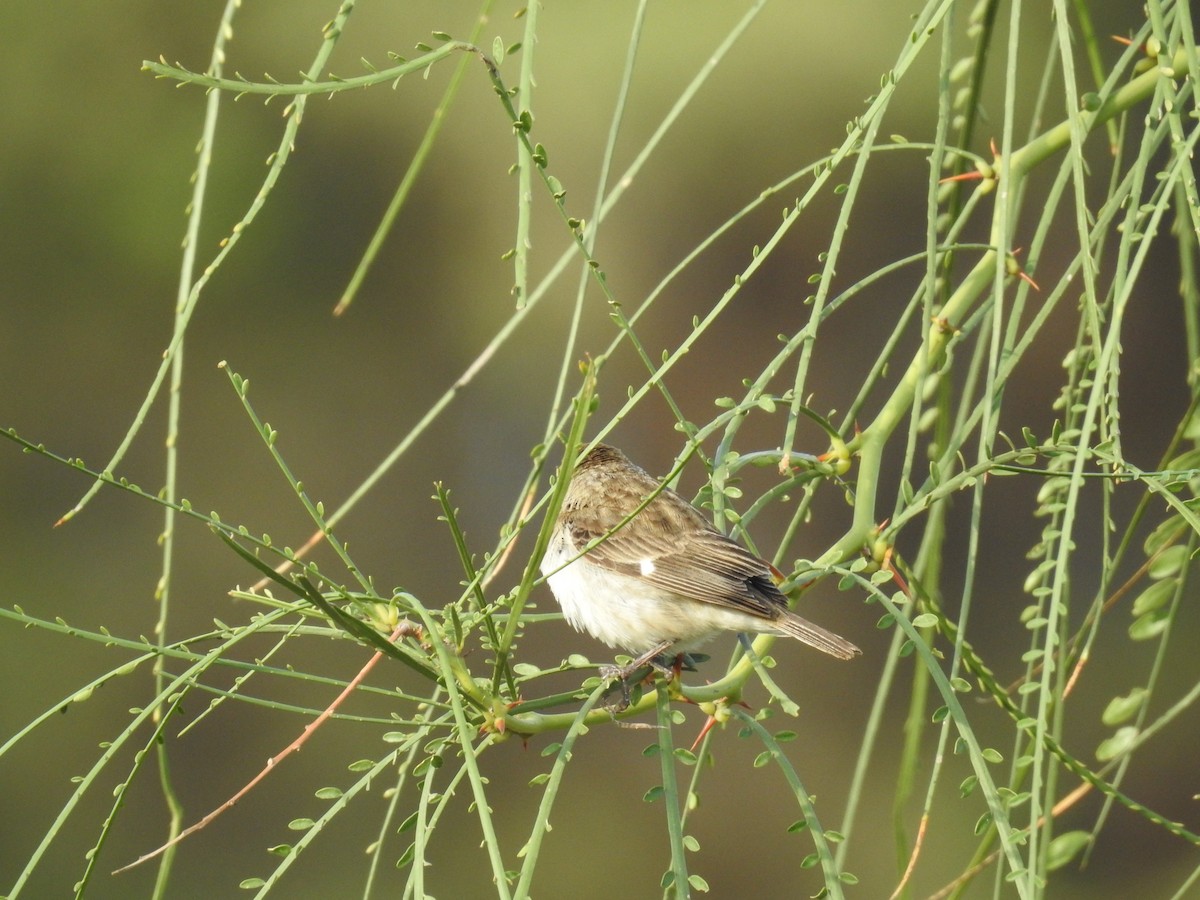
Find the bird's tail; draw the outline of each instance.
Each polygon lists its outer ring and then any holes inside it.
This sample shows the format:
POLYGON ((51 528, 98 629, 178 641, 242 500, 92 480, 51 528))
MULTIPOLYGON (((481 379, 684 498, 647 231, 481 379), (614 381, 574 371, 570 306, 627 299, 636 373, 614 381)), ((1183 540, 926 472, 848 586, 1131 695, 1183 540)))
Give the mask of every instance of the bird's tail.
POLYGON ((785 612, 783 616, 773 623, 782 633, 833 656, 842 659, 849 659, 861 654, 861 650, 852 643, 833 633, 790 612, 785 612))

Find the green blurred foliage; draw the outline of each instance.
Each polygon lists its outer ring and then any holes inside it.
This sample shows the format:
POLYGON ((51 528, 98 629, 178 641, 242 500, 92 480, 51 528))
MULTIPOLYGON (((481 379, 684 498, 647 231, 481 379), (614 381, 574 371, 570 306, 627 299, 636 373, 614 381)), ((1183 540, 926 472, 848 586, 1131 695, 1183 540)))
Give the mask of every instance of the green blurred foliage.
MULTIPOLYGON (((198 507, 298 546, 312 527, 262 449, 217 364, 222 359, 253 382, 255 406, 280 432, 280 447, 314 496, 333 504, 351 492, 476 356, 511 308, 512 265, 500 259, 515 231, 514 139, 481 68, 471 69, 434 155, 355 305, 336 321, 330 314, 429 119, 453 66, 386 88, 311 100, 296 152, 267 208, 205 292, 187 340, 179 491, 198 507)), ((123 435, 168 342, 203 91, 159 81, 138 70, 144 57, 204 69, 221 3, 10 4, 0 65, 0 425, 100 466, 123 435)), ((601 234, 597 251, 618 297, 641 298, 691 246, 765 187, 836 144, 894 57, 909 25, 907 4, 857 1, 771 5, 684 117, 601 234)), ((550 399, 574 279, 567 280, 340 530, 382 592, 396 584, 427 598, 457 595, 460 570, 430 494, 435 478, 451 487, 469 533, 491 537, 513 503, 550 399)), ((0 446, 0 603, 88 627, 149 636, 156 616, 159 510, 108 491, 65 528, 50 529, 88 485, 70 472, 0 446)), ((640 753, 646 733, 615 728, 589 736, 553 820, 562 835, 590 834, 587 848, 550 839, 539 880, 541 896, 644 896, 667 862, 660 811, 639 799, 659 773, 640 753)), ((536 134, 581 211, 589 205, 624 54, 632 3, 546 4, 537 51, 536 134)), ((359 730, 334 724, 238 808, 181 848, 173 896, 230 895, 238 879, 269 869, 264 848, 287 839, 286 821, 314 813, 310 793, 364 753, 359 730)), ((147 672, 136 673, 77 705, 0 763, 0 881, 24 861, 95 750, 145 695, 147 672)), ((819 882, 794 882, 800 839, 782 832, 767 853, 741 815, 791 820, 774 774, 748 768, 753 751, 727 734, 696 825, 714 897, 810 895, 819 882)), ((832 219, 811 215, 726 320, 676 372, 671 389, 698 417, 762 366, 780 331, 793 331, 805 315, 797 308, 832 219)), ((874 610, 829 601, 824 622, 869 650, 853 668, 782 647, 777 681, 805 686, 797 760, 829 812, 842 800, 871 689, 874 610)), ((654 3, 615 170, 620 172, 740 12, 718 2, 654 3)), ((304 719, 229 705, 173 750, 173 773, 192 820, 223 800, 300 730, 304 719)), ((0 735, 6 736, 116 660, 101 647, 0 625, 0 735)), ((223 106, 199 263, 205 265, 256 193, 281 127, 281 104, 247 98, 223 106)), ((882 161, 849 237, 845 261, 865 273, 924 244, 925 172, 916 157, 882 161)), ((1128 344, 1127 454, 1152 458, 1172 420, 1153 414, 1158 402, 1177 410, 1184 363, 1169 303, 1146 313, 1142 346, 1128 344)), ((335 3, 248 4, 237 20, 227 70, 288 80, 309 63, 335 3)), ((1179 880, 1186 853, 1145 825, 1120 814, 1090 870, 1064 879, 1059 897, 1144 896, 1179 880)), ((179 535, 172 627, 180 636, 249 613, 225 595, 254 576, 204 529, 184 522, 179 535)), ((360 4, 330 68, 348 75, 441 29, 465 36, 477 6, 475 3, 360 4)), ((653 353, 687 335, 691 316, 708 310, 779 214, 775 208, 741 224, 683 276, 641 333, 653 353)), ((826 330, 817 353, 818 408, 844 408, 891 323, 884 289, 861 318, 826 330)), ((359 828, 346 820, 320 843, 287 897, 343 896, 378 823, 378 800, 359 828)), ((489 882, 475 821, 461 810, 440 828, 439 896, 485 896, 489 882)), ((996 643, 1024 639, 1015 620, 1026 540, 1001 537, 983 571, 996 574, 996 594, 978 615, 995 617, 996 643)), ((487 759, 498 808, 525 823, 539 796, 525 785, 545 764, 514 740, 487 759)), ((159 843, 166 818, 147 778, 104 855, 106 871, 159 843)), ((652 471, 664 471, 678 443, 662 401, 650 399, 615 437, 652 471)), ((77 877, 109 797, 101 790, 62 835, 55 875, 41 876, 36 896, 61 896, 77 877)), ((852 867, 865 884, 890 884, 895 866, 887 817, 892 772, 879 772, 869 789, 881 803, 855 837, 879 854, 852 867)), ((1159 751, 1160 771, 1132 776, 1129 792, 1181 819, 1172 783, 1194 777, 1194 751, 1159 751)), ((160 398, 121 472, 151 491, 163 482, 164 401, 160 398)), ((914 80, 889 113, 889 129, 927 140, 936 110, 914 80)), ((588 639, 558 625, 531 636, 521 650, 546 665, 575 650, 603 656, 588 639)), ((339 642, 306 646, 297 666, 349 678, 367 652, 339 642)), ((533 238, 535 279, 565 243, 549 204, 539 201, 533 238)), ((970 846, 975 808, 948 799, 937 808, 942 841, 970 846)), ((1049 422, 1053 386, 1037 377, 1044 358, 1015 386, 1034 421, 1049 422)), ((142 896, 154 877, 150 869, 96 882, 92 896, 142 896)), ((594 303, 581 349, 599 350, 612 332, 603 303, 594 303)), ((1100 28, 1122 33, 1137 23, 1132 4, 1097 6, 1100 28)), ((814 554, 842 525, 836 504, 802 539, 814 554)), ((928 857, 916 883, 925 894, 958 873, 928 857)), ((640 381, 639 363, 625 350, 611 362, 610 384, 640 381)), ((501 5, 486 33, 518 41, 522 25, 501 5)), ((1097 698, 1128 687, 1117 672, 1089 672, 1097 698)), ((1048 13, 1030 8, 1028 41, 1048 41, 1048 13)), ((1012 533, 1024 535, 1027 505, 1013 501, 1012 533)), ((1178 273, 1164 270, 1161 293, 1172 294, 1178 273)), ((521 824, 500 834, 518 847, 521 824)), ((601 398, 608 414, 624 398, 601 398)))

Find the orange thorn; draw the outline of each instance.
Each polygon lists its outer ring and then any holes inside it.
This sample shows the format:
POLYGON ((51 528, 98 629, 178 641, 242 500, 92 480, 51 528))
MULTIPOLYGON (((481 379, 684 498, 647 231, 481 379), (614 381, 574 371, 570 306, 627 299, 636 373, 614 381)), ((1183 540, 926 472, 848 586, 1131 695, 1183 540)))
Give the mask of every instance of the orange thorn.
MULTIPOLYGON (((694 742, 689 748, 693 753, 705 737, 717 722, 717 718, 714 714, 710 714, 707 718, 705 723, 694 742)), ((753 709, 745 701, 739 700, 736 704, 748 710, 753 709)))
POLYGON ((1014 274, 1020 279, 1027 283, 1037 291, 1040 292, 1040 287, 1020 266, 1016 264, 1016 258, 1023 248, 1015 248, 1010 253, 1010 266, 1008 270, 1008 274, 1014 274))
POLYGON ((939 184, 963 181, 980 180, 984 177, 980 171, 971 171, 949 176, 939 180, 939 184))
POLYGON ((715 715, 709 715, 704 725, 690 748, 690 752, 695 752, 696 749, 717 722, 715 715))

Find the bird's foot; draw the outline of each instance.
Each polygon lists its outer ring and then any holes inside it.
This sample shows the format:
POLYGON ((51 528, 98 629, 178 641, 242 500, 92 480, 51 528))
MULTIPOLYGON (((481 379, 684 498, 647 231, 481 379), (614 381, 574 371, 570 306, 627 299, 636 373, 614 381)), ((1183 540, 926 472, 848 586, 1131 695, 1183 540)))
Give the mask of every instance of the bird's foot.
POLYGON ((627 666, 611 665, 602 665, 599 669, 600 677, 609 683, 604 696, 606 697, 619 686, 621 693, 620 700, 607 705, 606 709, 615 714, 623 711, 631 705, 632 699, 632 688, 641 684, 651 673, 644 663, 636 660, 627 666), (639 671, 644 673, 640 678, 634 679, 639 671))
POLYGON ((614 665, 602 665, 599 671, 601 677, 610 682, 609 692, 619 685, 622 694, 621 701, 608 707, 612 711, 619 712, 629 707, 633 701, 633 693, 653 672, 658 672, 667 679, 678 678, 681 671, 695 671, 695 666, 709 658, 706 654, 678 653, 669 652, 672 643, 663 643, 624 666, 614 665))

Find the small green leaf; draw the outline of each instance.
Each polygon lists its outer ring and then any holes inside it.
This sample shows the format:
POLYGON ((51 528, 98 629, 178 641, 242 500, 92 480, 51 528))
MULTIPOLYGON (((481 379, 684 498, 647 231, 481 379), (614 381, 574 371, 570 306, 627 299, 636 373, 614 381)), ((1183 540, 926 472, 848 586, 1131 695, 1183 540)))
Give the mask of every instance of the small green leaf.
POLYGON ((1160 608, 1144 615, 1135 620, 1129 627, 1129 635, 1131 639, 1139 641, 1152 639, 1159 636, 1166 628, 1169 623, 1169 608, 1160 608))
POLYGON ((1115 697, 1110 701, 1102 714, 1102 721, 1105 726, 1116 727, 1134 716, 1141 708, 1147 695, 1146 688, 1135 688, 1128 695, 1115 697))
POLYGON ((1169 602, 1178 585, 1177 579, 1169 578, 1154 583, 1139 595, 1134 601, 1131 612, 1135 618, 1159 608, 1169 602))
POLYGON ((1138 729, 1133 726, 1122 726, 1113 735, 1102 742, 1096 750, 1096 758, 1104 763, 1126 752, 1134 743, 1138 735, 1138 729))
POLYGON ((1174 545, 1164 550, 1155 557, 1149 566, 1148 572, 1153 579, 1161 579, 1178 574, 1187 562, 1188 556, 1188 548, 1183 545, 1174 545))
POLYGON ((1076 830, 1063 833, 1052 839, 1047 851, 1047 870, 1052 871, 1058 869, 1071 862, 1091 841, 1091 836, 1088 831, 1076 830))
POLYGON ((1152 556, 1172 541, 1178 539, 1178 533, 1185 527, 1181 516, 1175 515, 1162 522, 1146 539, 1143 545, 1143 550, 1148 557, 1152 556))

